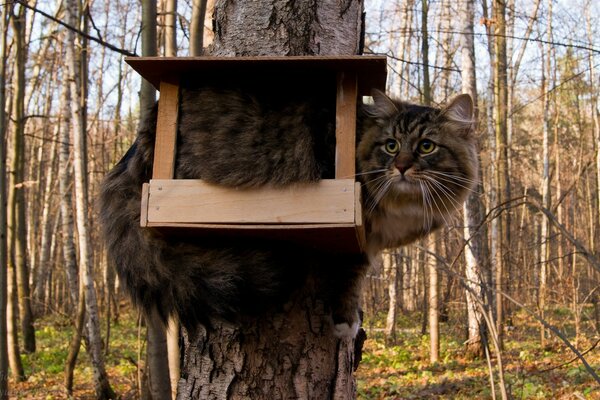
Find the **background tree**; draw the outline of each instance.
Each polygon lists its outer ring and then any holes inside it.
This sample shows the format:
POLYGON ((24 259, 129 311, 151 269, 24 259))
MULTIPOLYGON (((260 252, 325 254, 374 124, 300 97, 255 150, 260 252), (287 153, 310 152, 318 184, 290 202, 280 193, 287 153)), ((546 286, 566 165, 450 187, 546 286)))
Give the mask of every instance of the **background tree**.
POLYGON ((5 146, 7 134, 7 121, 5 108, 6 102, 6 67, 8 51, 7 50, 7 43, 9 7, 5 6, 2 10, 0 24, 0 42, 1 48, 0 75, 0 186, 0 399, 4 400, 8 398, 9 389, 8 382, 9 366, 8 361, 7 338, 7 279, 8 257, 7 234, 7 214, 6 207, 7 201, 6 196, 7 192, 6 187, 6 150, 5 146))

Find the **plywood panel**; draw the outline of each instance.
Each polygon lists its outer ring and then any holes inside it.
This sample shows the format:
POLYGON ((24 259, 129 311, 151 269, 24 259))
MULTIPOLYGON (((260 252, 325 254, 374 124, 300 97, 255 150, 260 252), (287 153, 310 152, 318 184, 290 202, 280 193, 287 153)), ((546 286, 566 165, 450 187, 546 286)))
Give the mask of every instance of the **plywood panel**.
POLYGON ((264 188, 248 190, 233 189, 209 184, 200 180, 151 180, 149 187, 148 210, 148 225, 167 223, 272 224, 296 224, 355 223, 355 188, 353 179, 345 180, 323 180, 315 183, 293 186, 286 188, 264 188))

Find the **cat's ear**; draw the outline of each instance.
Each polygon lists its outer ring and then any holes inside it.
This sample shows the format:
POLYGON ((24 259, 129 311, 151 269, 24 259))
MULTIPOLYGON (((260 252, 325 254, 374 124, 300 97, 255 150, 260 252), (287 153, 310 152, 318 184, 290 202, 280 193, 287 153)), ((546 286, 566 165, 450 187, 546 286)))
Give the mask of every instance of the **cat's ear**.
POLYGON ((450 125, 451 129, 466 135, 472 132, 475 125, 474 106, 472 98, 469 94, 460 94, 453 99, 446 107, 442 109, 442 114, 447 120, 450 125))
POLYGON ((372 92, 372 96, 374 104, 369 107, 368 113, 372 116, 378 118, 389 118, 399 113, 399 104, 395 102, 383 92, 379 90, 375 89, 372 92))

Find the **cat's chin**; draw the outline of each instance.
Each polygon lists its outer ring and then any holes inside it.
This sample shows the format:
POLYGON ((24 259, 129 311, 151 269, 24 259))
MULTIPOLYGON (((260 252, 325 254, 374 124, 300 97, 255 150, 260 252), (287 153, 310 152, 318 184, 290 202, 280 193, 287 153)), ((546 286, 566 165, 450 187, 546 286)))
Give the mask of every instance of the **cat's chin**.
POLYGON ((422 187, 419 182, 410 178, 395 178, 392 188, 393 192, 398 196, 406 196, 410 197, 421 198, 422 194, 422 187))

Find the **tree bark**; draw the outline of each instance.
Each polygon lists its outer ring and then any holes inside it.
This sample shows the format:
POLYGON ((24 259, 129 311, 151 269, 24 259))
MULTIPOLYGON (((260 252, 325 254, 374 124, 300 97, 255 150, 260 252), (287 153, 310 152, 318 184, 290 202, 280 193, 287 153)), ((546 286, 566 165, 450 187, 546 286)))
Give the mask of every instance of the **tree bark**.
POLYGON ((207 0, 192 0, 192 15, 190 23, 190 39, 189 50, 190 56, 198 56, 202 55, 204 43, 203 44, 204 34, 204 24, 207 6, 207 0))
MULTIPOLYGON (((551 65, 550 52, 545 53, 542 45, 540 45, 541 49, 543 66, 542 70, 541 85, 542 106, 543 110, 542 133, 542 165, 541 184, 542 204, 546 209, 550 209, 551 198, 550 189, 550 154, 549 150, 550 118, 548 85, 548 81, 551 73, 551 65)), ((550 221, 546 218, 542 218, 541 223, 540 264, 539 280, 538 301, 539 312, 541 318, 545 318, 545 306, 547 286, 548 260, 550 257, 550 248, 549 244, 550 230, 550 221)), ((549 40, 552 40, 551 35, 552 13, 552 1, 549 1, 548 30, 549 40)), ((540 346, 545 347, 545 327, 540 323, 540 346)))
POLYGON ((169 369, 166 329, 164 322, 159 317, 157 312, 153 312, 146 316, 147 336, 147 348, 146 359, 149 395, 150 399, 157 400, 168 399, 172 397, 169 369))
POLYGON ((10 223, 12 234, 12 256, 17 282, 19 315, 23 337, 24 352, 35 352, 35 333, 33 325, 33 316, 30 298, 29 275, 26 255, 27 251, 27 241, 25 207, 25 186, 23 185, 25 169, 25 84, 26 50, 25 37, 26 11, 25 7, 20 7, 17 15, 13 14, 11 19, 15 36, 15 67, 14 82, 15 90, 13 97, 14 102, 13 109, 14 115, 13 156, 11 163, 12 172, 11 176, 12 180, 9 184, 10 196, 9 202, 12 213, 10 223))
POLYGON ((173 57, 177 56, 177 36, 176 32, 177 24, 177 0, 165 0, 165 17, 164 40, 165 40, 164 53, 166 57, 173 57))
POLYGON ((6 102, 6 75, 7 53, 8 17, 9 11, 14 5, 5 5, 1 13, 0 28, 0 43, 1 47, 0 74, 0 400, 7 400, 9 388, 8 381, 9 370, 7 340, 7 292, 8 284, 7 280, 8 256, 7 229, 7 211, 6 207, 7 203, 6 172, 6 155, 7 119, 5 108, 6 102))
POLYGON ((382 252, 384 271, 384 275, 387 281, 388 294, 389 302, 385 330, 386 343, 391 344, 395 343, 396 339, 396 328, 397 298, 397 294, 398 282, 397 275, 398 268, 397 257, 395 256, 395 252, 389 251, 382 252))
MULTIPOLYGON (((510 181, 508 165, 507 120, 507 63, 506 40, 506 5, 505 0, 494 0, 495 51, 494 78, 495 128, 497 159, 497 184, 499 195, 499 204, 503 204, 510 199, 510 181)), ((504 289, 504 267, 507 263, 507 256, 510 243, 510 214, 508 209, 500 216, 498 229, 500 242, 497 244, 496 263, 496 322, 500 343, 502 343, 504 319, 504 301, 501 293, 504 289)))
MULTIPOLYGON (((473 298, 474 293, 485 303, 484 286, 491 283, 486 277, 484 271, 488 270, 489 266, 487 261, 489 256, 487 244, 487 229, 483 222, 485 214, 485 209, 481 199, 483 191, 481 166, 479 168, 479 174, 480 178, 475 190, 470 193, 463 206, 464 214, 464 234, 468 242, 465 248, 465 270, 466 284, 469 289, 465 290, 467 309, 467 354, 474 356, 482 356, 484 352, 484 342, 488 341, 487 337, 482 337, 486 332, 484 318, 476 304, 477 299, 473 298)), ((459 31, 463 32, 460 37, 461 45, 461 66, 462 92, 468 94, 472 97, 476 110, 478 102, 476 83, 474 39, 473 35, 474 13, 474 0, 462 0, 460 7, 460 27, 459 31)))
MULTIPOLYGON (((428 314, 429 333, 430 339, 430 361, 432 364, 439 362, 440 335, 439 334, 439 284, 438 280, 439 276, 437 266, 437 259, 429 254, 427 256, 427 268, 429 279, 427 308, 428 314)), ((437 232, 429 236, 429 251, 435 254, 439 254, 438 250, 440 241, 440 236, 437 232)))
MULTIPOLYGON (((74 33, 68 29, 67 33, 66 62, 71 98, 71 123, 73 135, 73 155, 77 233, 80 269, 80 285, 84 285, 84 290, 87 319, 88 352, 91 360, 96 397, 100 399, 108 399, 115 398, 115 394, 110 386, 105 368, 102 347, 102 339, 100 333, 99 315, 93 279, 93 268, 90 235, 88 224, 87 176, 85 130, 86 125, 84 116, 85 92, 82 82, 87 81, 87 76, 82 77, 80 73, 87 70, 81 66, 75 50, 76 40, 74 33)), ((68 23, 73 26, 77 25, 79 6, 74 0, 68 0, 66 10, 68 23)))
MULTIPOLYGON (((166 339, 165 340, 166 325, 154 315, 146 315, 147 333, 147 358, 145 374, 147 378, 144 383, 148 386, 143 390, 152 400, 171 398, 166 339)), ((157 56, 157 5, 156 0, 143 0, 142 5, 142 56, 157 56)), ((140 92, 140 120, 146 119, 146 113, 150 112, 155 103, 156 91, 148 81, 142 79, 142 84, 140 92)), ((171 47, 170 52, 176 50, 171 47)))
MULTIPOLYGON (((293 399, 350 399, 356 396, 356 387, 352 372, 358 359, 354 347, 361 348, 364 338, 360 333, 356 341, 337 339, 332 332, 333 327, 329 308, 314 278, 308 280, 303 289, 291 295, 291 300, 275 312, 257 317, 240 316, 240 322, 234 325, 212 320, 210 326, 199 325, 194 331, 182 329, 184 355, 181 378, 178 389, 178 399, 265 399, 270 398, 293 399)), ((215 5, 215 36, 212 55, 227 56, 284 55, 352 55, 360 52, 360 38, 363 4, 361 0, 314 2, 296 2, 285 0, 243 2, 224 0, 215 5)))

